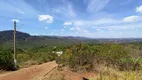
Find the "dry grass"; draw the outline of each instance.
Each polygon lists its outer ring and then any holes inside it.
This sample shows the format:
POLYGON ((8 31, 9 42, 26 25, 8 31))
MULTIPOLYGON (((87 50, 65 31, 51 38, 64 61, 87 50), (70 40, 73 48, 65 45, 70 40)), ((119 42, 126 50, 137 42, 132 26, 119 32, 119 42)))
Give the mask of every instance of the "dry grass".
MULTIPOLYGON (((106 67, 102 65, 100 66, 102 67, 98 67, 95 69, 97 69, 95 77, 92 77, 88 79, 90 80, 142 80, 142 70, 136 71, 119 71, 121 70, 114 68, 106 67)), ((66 78, 66 75, 68 74, 63 75, 62 73, 61 75, 61 71, 57 69, 56 68, 53 72, 52 70, 52 73, 48 75, 43 79, 41 80, 70 80, 66 78)), ((76 73, 74 72, 74 74, 78 74, 76 73)))
POLYGON ((0 75, 3 74, 11 72, 11 71, 0 70, 0 75))
POLYGON ((29 61, 24 62, 18 66, 21 68, 25 68, 29 67, 33 65, 37 65, 38 63, 38 62, 33 60, 29 60, 29 61))
POLYGON ((41 79, 39 80, 66 80, 64 78, 64 74, 63 76, 57 68, 55 69, 50 73, 41 79))
POLYGON ((116 69, 112 68, 105 67, 101 67, 100 70, 101 71, 97 74, 95 78, 90 78, 90 80, 142 80, 142 70, 138 71, 120 71, 116 69))
MULTIPOLYGON (((138 71, 120 71, 117 69, 105 67, 101 66, 102 67, 98 67, 98 71, 95 76, 96 77, 89 78, 89 80, 142 80, 142 70, 138 71)), ((57 69, 55 69, 49 74, 44 77, 39 78, 38 80, 73 80, 70 78, 71 79, 67 78, 67 75, 70 75, 67 73, 72 73, 67 71, 66 70, 66 74, 62 74, 61 72, 63 71, 61 71, 56 68, 57 69)), ((78 74, 76 73, 74 72, 74 74, 78 74)), ((76 78, 75 80, 77 80, 76 78)), ((72 76, 73 78, 73 75, 72 76)), ((75 78, 75 75, 74 76, 75 78)))

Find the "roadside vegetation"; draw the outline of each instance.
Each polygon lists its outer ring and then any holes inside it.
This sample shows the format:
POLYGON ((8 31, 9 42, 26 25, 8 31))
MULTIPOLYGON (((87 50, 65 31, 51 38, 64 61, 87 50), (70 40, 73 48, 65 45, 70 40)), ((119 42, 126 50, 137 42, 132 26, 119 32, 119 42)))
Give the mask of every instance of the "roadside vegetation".
POLYGON ((14 70, 14 66, 12 53, 11 50, 3 48, 0 48, 0 71, 1 69, 6 70, 14 70))
MULTIPOLYGON (((24 50, 20 49, 16 49, 17 66, 17 68, 19 68, 28 67, 32 65, 36 65, 44 63, 55 60, 57 58, 57 54, 56 54, 51 51, 55 50, 59 50, 65 47, 58 47, 55 49, 54 50, 54 46, 44 46, 40 47, 36 47, 31 49, 25 49, 27 50, 23 49, 24 50)), ((11 70, 14 70, 13 53, 13 49, 2 48, 1 46, 0 51, 0 70, 9 70, 7 71, 11 70)))
MULTIPOLYGON (((17 49, 17 59, 18 65, 16 65, 20 68, 27 67, 37 64, 36 65, 44 63, 50 61, 57 60, 55 61, 59 64, 59 68, 62 68, 67 67, 72 71, 78 73, 85 72, 89 72, 97 74, 95 78, 90 78, 90 80, 141 80, 142 78, 142 44, 140 43, 127 43, 122 44, 106 43, 86 43, 88 44, 82 43, 84 44, 79 44, 67 46, 59 45, 61 46, 47 46, 37 47, 26 49, 17 49), (52 52, 55 51, 63 51, 63 55, 59 56, 55 53, 52 52)), ((13 51, 12 49, 2 48, 1 46, 0 51, 0 69, 3 70, 12 70, 14 69, 13 56, 13 51)))
POLYGON ((92 80, 141 80, 142 78, 142 77, 139 76, 142 76, 142 50, 139 46, 132 44, 115 44, 106 43, 102 44, 84 44, 74 45, 68 48, 62 56, 57 59, 59 60, 57 60, 61 67, 68 66, 70 69, 71 70, 75 72, 93 72, 97 74, 97 76, 96 77, 91 79, 92 80))

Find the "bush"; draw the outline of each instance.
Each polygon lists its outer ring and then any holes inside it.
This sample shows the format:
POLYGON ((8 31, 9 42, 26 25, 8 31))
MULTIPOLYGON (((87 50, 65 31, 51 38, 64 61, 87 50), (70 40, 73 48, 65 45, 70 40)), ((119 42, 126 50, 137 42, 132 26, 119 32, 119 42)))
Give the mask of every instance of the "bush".
POLYGON ((47 46, 43 47, 38 47, 40 48, 36 47, 32 49, 25 50, 25 53, 24 51, 22 52, 17 53, 17 57, 18 65, 21 67, 27 67, 26 64, 29 66, 36 64, 41 64, 46 62, 55 60, 57 56, 57 54, 52 53, 52 47, 48 47, 47 46))
POLYGON ((86 44, 80 44, 78 45, 73 46, 65 51, 65 54, 62 55, 59 60, 60 60, 60 64, 61 63, 64 65, 69 65, 70 68, 72 68, 72 70, 77 71, 82 69, 85 70, 83 69, 87 70, 91 70, 93 67, 93 66, 92 62, 93 64, 94 54, 96 50, 92 50, 90 46, 86 44))
POLYGON ((11 51, 7 49, 1 49, 0 52, 0 69, 7 70, 14 70, 14 67, 13 56, 11 51))
POLYGON ((17 59, 19 67, 20 66, 25 64, 25 62, 29 61, 31 58, 29 54, 27 53, 20 53, 18 54, 17 55, 17 59))
POLYGON ((140 70, 141 66, 139 60, 138 59, 128 58, 122 58, 120 61, 119 69, 123 71, 126 70, 132 70, 130 71, 134 70, 132 71, 139 70, 140 70))
POLYGON ((29 53, 31 60, 37 61, 38 64, 44 63, 50 61, 55 60, 57 56, 56 54, 47 52, 39 52, 37 53, 29 53))
POLYGON ((103 56, 109 58, 107 59, 119 60, 123 57, 127 57, 128 55, 128 53, 126 49, 122 46, 118 44, 105 44, 99 49, 101 50, 100 54, 103 56))
POLYGON ((137 70, 140 66, 139 62, 135 62, 131 60, 128 60, 131 62, 122 62, 121 58, 122 59, 132 58, 128 55, 128 50, 123 46, 119 44, 100 44, 96 45, 98 44, 93 45, 83 44, 78 44, 80 45, 76 45, 72 46, 66 50, 64 54, 60 57, 59 57, 57 62, 60 64, 64 65, 68 65, 73 71, 84 70, 84 69, 87 70, 91 70, 99 65, 102 65, 103 63, 104 66, 111 67, 119 68, 121 70, 137 70), (130 66, 132 67, 126 67, 126 65, 130 66))

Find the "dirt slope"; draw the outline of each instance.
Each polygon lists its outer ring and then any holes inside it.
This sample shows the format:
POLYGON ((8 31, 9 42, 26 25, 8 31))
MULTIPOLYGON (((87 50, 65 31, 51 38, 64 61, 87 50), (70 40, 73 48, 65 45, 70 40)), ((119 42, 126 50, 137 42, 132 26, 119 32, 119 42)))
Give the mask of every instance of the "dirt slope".
POLYGON ((37 65, 32 66, 28 68, 24 68, 17 71, 4 74, 0 75, 0 80, 37 80, 41 79, 41 78, 55 67, 57 66, 56 62, 54 61, 46 63, 45 64, 37 65))

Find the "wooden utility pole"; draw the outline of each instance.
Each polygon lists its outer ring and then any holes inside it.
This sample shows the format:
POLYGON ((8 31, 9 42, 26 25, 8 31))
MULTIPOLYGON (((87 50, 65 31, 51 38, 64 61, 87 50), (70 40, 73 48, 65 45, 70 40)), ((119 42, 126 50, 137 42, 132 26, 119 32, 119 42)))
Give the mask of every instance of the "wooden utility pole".
POLYGON ((14 59, 15 69, 17 64, 16 55, 16 21, 14 21, 14 59))

